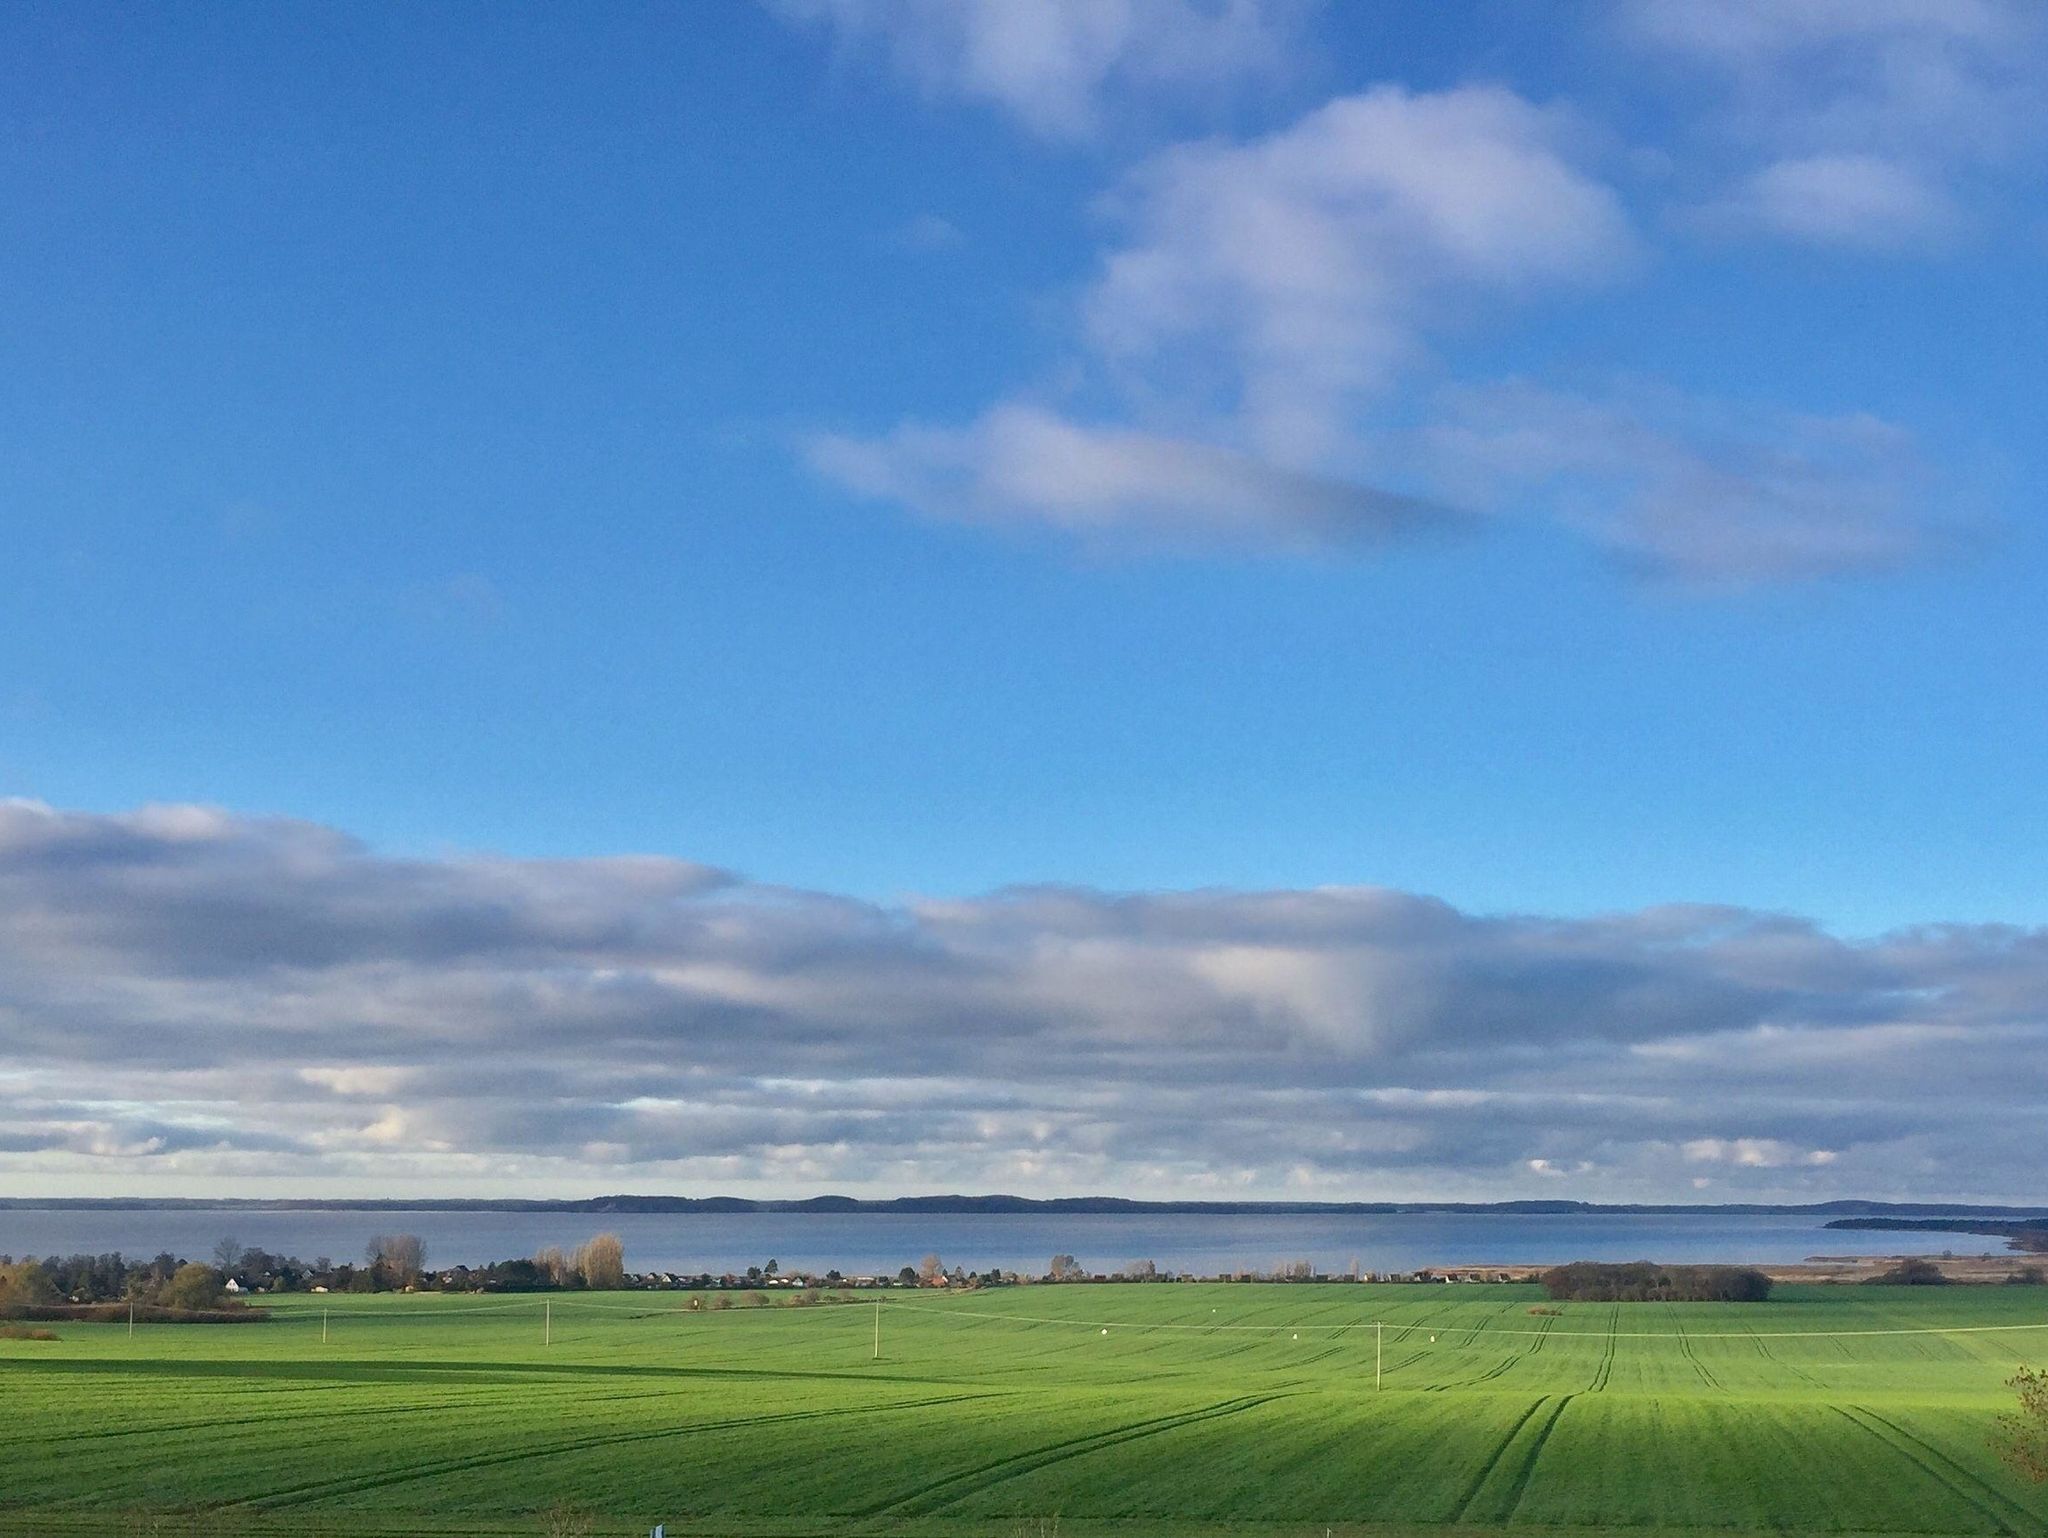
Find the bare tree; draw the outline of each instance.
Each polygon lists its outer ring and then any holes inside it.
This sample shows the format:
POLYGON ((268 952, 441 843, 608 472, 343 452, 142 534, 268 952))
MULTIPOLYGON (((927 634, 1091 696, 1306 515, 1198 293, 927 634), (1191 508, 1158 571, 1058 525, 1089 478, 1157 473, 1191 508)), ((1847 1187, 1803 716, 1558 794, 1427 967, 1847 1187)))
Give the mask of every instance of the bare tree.
POLYGON ((625 1272, 622 1240, 615 1234, 607 1232, 595 1236, 577 1251, 575 1265, 586 1287, 598 1290, 617 1290, 625 1285, 625 1272))
POLYGON ((232 1274, 239 1266, 244 1252, 242 1247, 232 1236, 224 1236, 216 1242, 212 1251, 216 1267, 225 1274, 232 1274))
POLYGON ((1086 1273, 1072 1254, 1057 1254, 1052 1257, 1048 1274, 1051 1280, 1059 1282, 1082 1280, 1086 1273))
POLYGON ((1156 1264, 1148 1259, 1130 1261, 1124 1268, 1124 1275, 1128 1280, 1139 1281, 1148 1281, 1157 1279, 1158 1272, 1156 1264))
POLYGON ((375 1236, 366 1244, 365 1259, 373 1269, 381 1269, 392 1285, 403 1287, 415 1282, 424 1268, 426 1252, 424 1242, 419 1236, 411 1234, 384 1234, 375 1236))
POLYGON ((942 1259, 935 1253, 924 1255, 918 1264, 917 1273, 919 1284, 926 1286, 932 1285, 945 1274, 942 1259))
POLYGON ((2024 1479, 2034 1483, 2048 1482, 2048 1369, 2022 1368, 2007 1384, 2017 1392, 2019 1401, 2017 1410, 1999 1418, 1998 1450, 2003 1461, 2024 1479))
POLYGON ((574 1269, 571 1261, 559 1246, 546 1246, 535 1253, 534 1265, 546 1279, 549 1285, 559 1287, 567 1285, 574 1274, 574 1269))

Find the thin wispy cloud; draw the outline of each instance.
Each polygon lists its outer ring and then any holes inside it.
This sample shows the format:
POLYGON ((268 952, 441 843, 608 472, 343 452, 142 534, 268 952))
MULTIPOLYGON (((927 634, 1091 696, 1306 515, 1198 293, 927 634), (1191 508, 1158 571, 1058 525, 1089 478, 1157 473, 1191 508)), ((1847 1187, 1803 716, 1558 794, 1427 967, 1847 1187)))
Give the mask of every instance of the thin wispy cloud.
POLYGON ((1302 0, 996 0, 965 4, 949 0, 768 0, 771 10, 796 25, 825 34, 849 54, 876 53, 927 96, 993 105, 1033 134, 1057 141, 1083 140, 1098 131, 1113 102, 1141 97, 1196 98, 1240 80, 1273 77, 1282 71, 1308 5, 1302 0))
POLYGON ((1967 219, 1954 190, 2040 146, 2039 89, 2048 61, 2048 16, 2026 0, 1790 0, 1741 0, 1709 6, 1677 0, 1635 0, 1618 11, 1623 37, 1642 53, 1692 75, 1708 94, 1696 129, 1703 140, 1718 139, 1737 154, 1726 187, 1705 199, 1698 212, 1711 227, 1760 232, 1797 242, 1889 250, 1912 249, 1953 236, 1967 219))
POLYGON ((1968 537, 1962 522, 1930 514, 1933 480, 1909 432, 1868 415, 1821 417, 1738 408, 1639 383, 1594 397, 1514 381, 1447 391, 1424 435, 1437 480, 1479 503, 1525 507, 1572 528, 1623 569, 1708 589, 1892 571, 1955 551, 1968 537))
POLYGON ((930 517, 994 527, 1039 527, 1107 548, 1239 549, 1296 553, 1371 549, 1465 529, 1471 520, 1441 503, 1279 466, 1211 443, 1075 422, 1038 407, 1014 402, 997 407, 963 429, 906 424, 877 439, 822 434, 806 450, 815 469, 858 495, 904 505, 930 517))
POLYGON ((915 253, 954 252, 967 244, 967 237, 957 224, 941 215, 925 212, 908 220, 891 231, 891 243, 903 250, 915 253))

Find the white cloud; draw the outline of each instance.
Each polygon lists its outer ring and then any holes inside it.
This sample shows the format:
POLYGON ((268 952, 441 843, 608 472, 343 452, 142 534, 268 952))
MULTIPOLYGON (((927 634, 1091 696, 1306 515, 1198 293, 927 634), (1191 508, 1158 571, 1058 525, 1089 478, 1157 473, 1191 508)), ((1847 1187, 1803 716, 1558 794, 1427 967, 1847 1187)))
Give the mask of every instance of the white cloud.
POLYGON ((1243 78, 1273 74, 1282 68, 1305 6, 1297 0, 770 0, 771 9, 793 23, 828 32, 843 48, 883 50, 897 70, 933 98, 959 98, 993 104, 1044 138, 1079 139, 1097 130, 1111 97, 1145 93, 1195 96, 1243 78))
POLYGON ((1037 525, 1089 540, 1304 550, 1378 545, 1460 525, 1459 517, 1426 501, 1286 469, 1213 445, 1122 428, 1081 425, 1032 405, 999 405, 962 430, 907 424, 876 440, 826 435, 807 445, 813 467, 860 495, 898 502, 929 516, 990 525, 1037 525))
POLYGON ((307 1066, 298 1070, 298 1077, 306 1083, 327 1089, 339 1096, 381 1098, 397 1093, 409 1075, 405 1069, 365 1064, 337 1066, 307 1066))
POLYGON ((1111 202, 1123 235, 1085 295, 1081 342, 1110 385, 1142 419, 1163 402, 1174 432, 1078 422, 1041 406, 1002 403, 964 427, 908 423, 879 438, 817 437, 807 447, 813 466, 863 495, 899 501, 931 516, 984 523, 1029 523, 1088 539, 1137 536, 1154 543, 1278 548, 1373 548, 1463 522, 1443 507, 1377 486, 1357 421, 1419 356, 1432 329, 1465 322, 1476 305, 1595 280, 1628 259, 1633 237, 1613 192, 1569 161, 1563 121, 1502 89, 1469 88, 1428 95, 1387 87, 1332 102, 1285 130, 1251 142, 1186 145, 1140 166, 1111 202))
POLYGON ((1706 6, 1687 0, 1634 0, 1620 11, 1627 36, 1654 56, 1684 65, 1717 92, 1708 122, 1752 163, 1734 176, 1734 190, 1708 199, 1706 212, 1787 238, 1820 244, 1896 248, 1953 233, 1960 217, 1953 185, 2035 146, 2041 137, 2040 85, 2048 59, 2048 12, 2031 0, 1727 0, 1706 6))
POLYGON ((1342 446, 1352 406, 1385 387, 1416 355, 1422 337, 1483 299, 1604 278, 1632 249, 1627 220, 1611 190, 1569 162, 1560 119, 1503 89, 1473 86, 1430 95, 1388 86, 1331 102, 1286 130, 1249 143, 1183 146, 1138 169, 1116 201, 1131 237, 1108 255, 1086 304, 1090 339, 1114 367, 1139 371, 1149 392, 1186 378, 1220 377, 1246 442, 1285 463, 1311 462, 1342 446))
POLYGON ((1618 563, 1647 575, 1714 587, 1882 571, 1906 565, 1954 541, 1956 530, 1928 512, 1927 476, 1908 433, 1863 414, 1832 418, 1739 409, 1648 387, 1597 398, 1512 382, 1447 392, 1425 440, 1442 481, 1474 498, 1522 500, 1581 533, 1618 563))
POLYGON ((1686 1141, 1681 1150, 1687 1161, 1730 1164, 1750 1169, 1772 1169, 1795 1165, 1826 1166, 1837 1162, 1838 1152, 1827 1149, 1809 1149, 1772 1138, 1719 1138, 1710 1137, 1686 1141))
POLYGON ((1763 229, 1807 244, 1889 249, 1944 238, 1960 225, 1960 215, 1951 198, 1921 173, 1897 162, 1865 154, 1821 154, 1775 161, 1755 173, 1727 199, 1704 212, 1711 222, 1731 227, 1763 229))
POLYGON ((141 1190, 244 1176, 319 1191, 682 1182, 781 1195, 833 1186, 1000 1190, 1026 1170, 1041 1190, 1272 1194, 1299 1183, 1338 1194, 1512 1194, 1569 1178, 1573 1195, 1667 1199, 1703 1174, 1741 1195, 2019 1196, 2034 1177, 2048 1086, 2048 933, 1948 925, 1853 941, 1789 917, 1694 905, 1589 918, 1473 915, 1411 893, 1373 889, 1136 893, 1034 888, 898 907, 745 883, 654 879, 670 862, 412 861, 382 858, 332 830, 200 810, 107 816, 0 806, 0 1188, 65 1178, 141 1190))

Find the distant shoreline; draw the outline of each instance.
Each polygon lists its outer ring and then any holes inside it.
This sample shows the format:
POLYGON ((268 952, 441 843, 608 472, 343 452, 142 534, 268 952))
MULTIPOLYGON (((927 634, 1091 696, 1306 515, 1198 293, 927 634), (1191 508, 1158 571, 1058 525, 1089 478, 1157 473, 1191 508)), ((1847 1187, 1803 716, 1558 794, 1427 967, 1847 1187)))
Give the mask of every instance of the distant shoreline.
POLYGON ((2005 1221, 1989 1215, 1949 1216, 1930 1218, 1895 1215, 1873 1215, 1838 1219, 1827 1224, 1829 1229, 1921 1233, 1956 1233, 2005 1238, 2011 1249, 2033 1254, 2048 1253, 2048 1222, 2037 1218, 2005 1221))
POLYGON ((1831 1227, 1887 1226, 1900 1220, 2048 1220, 2048 1207, 1842 1199, 1810 1204, 1606 1204, 1574 1201, 1422 1202, 1149 1201, 1110 1197, 1028 1198, 1006 1195, 932 1195, 870 1200, 831 1195, 797 1199, 757 1199, 721 1196, 609 1195, 576 1199, 463 1198, 0 1197, 0 1210, 137 1211, 243 1210, 256 1211, 721 1214, 833 1214, 1291 1216, 1389 1216, 1409 1214, 1450 1214, 1553 1217, 1586 1216, 1803 1216, 1832 1219, 1831 1227))

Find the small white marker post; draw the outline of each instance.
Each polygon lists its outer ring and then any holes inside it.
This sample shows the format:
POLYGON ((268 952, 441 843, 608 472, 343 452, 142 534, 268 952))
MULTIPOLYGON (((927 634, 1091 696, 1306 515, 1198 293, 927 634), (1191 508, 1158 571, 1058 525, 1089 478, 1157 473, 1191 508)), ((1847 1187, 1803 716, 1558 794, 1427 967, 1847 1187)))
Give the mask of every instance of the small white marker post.
POLYGON ((328 1340, 328 1320, 329 1310, 323 1306, 322 1317, 322 1333, 321 1340, 323 1345, 327 1344, 328 1340))
POLYGON ((132 1296, 129 1301, 128 1318, 128 1333, 131 1338, 135 1331, 135 1306, 132 1296))
POLYGON ((873 1359, 879 1361, 881 1357, 881 1318, 882 1306, 881 1301, 877 1299, 874 1312, 874 1330, 873 1359))
POLYGON ((1375 1320, 1375 1387, 1377 1392, 1381 1387, 1382 1371, 1382 1323, 1375 1320))
POLYGON ((551 1300, 544 1298, 544 1346, 551 1345, 551 1300))

